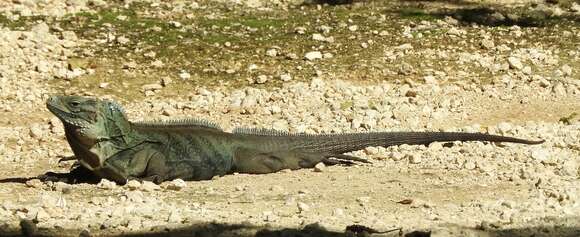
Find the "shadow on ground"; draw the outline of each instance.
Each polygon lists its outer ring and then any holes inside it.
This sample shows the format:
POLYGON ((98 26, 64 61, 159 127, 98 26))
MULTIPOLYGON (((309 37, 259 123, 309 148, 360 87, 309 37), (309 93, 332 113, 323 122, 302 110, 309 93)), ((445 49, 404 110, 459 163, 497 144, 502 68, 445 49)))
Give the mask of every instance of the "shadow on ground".
POLYGON ((390 10, 387 12, 397 14, 404 18, 437 18, 442 19, 448 16, 452 17, 463 24, 476 24, 486 26, 510 26, 531 27, 538 27, 555 25, 565 21, 576 23, 580 23, 580 15, 566 12, 555 14, 551 8, 541 7, 534 5, 515 7, 507 7, 500 5, 483 5, 470 2, 456 0, 444 1, 427 1, 405 0, 407 5, 390 10), (445 5, 444 7, 432 5, 435 2, 445 5))
POLYGON ((277 228, 266 226, 256 226, 249 224, 199 223, 184 227, 175 228, 164 226, 155 227, 148 231, 126 232, 121 232, 114 229, 98 231, 100 233, 91 233, 87 231, 75 230, 41 229, 36 227, 32 221, 26 220, 22 221, 18 230, 5 228, 0 224, 0 236, 90 236, 94 234, 101 236, 125 236, 134 237, 141 236, 145 237, 170 236, 245 236, 268 237, 329 237, 352 236, 378 236, 387 237, 391 236, 418 237, 441 236, 505 237, 510 236, 516 237, 543 236, 558 236, 567 237, 580 236, 580 216, 571 218, 542 218, 531 222, 539 225, 528 228, 502 228, 492 224, 475 228, 452 225, 443 225, 432 230, 411 230, 403 232, 399 229, 381 232, 370 228, 358 225, 349 226, 344 232, 330 231, 316 223, 307 225, 302 228, 277 228))
MULTIPOLYGON (((323 5, 325 4, 330 5, 344 5, 351 4, 355 2, 355 0, 306 0, 305 2, 304 0, 304 5, 318 5, 316 4, 323 5)), ((362 0, 357 0, 360 1, 362 0)))
POLYGON ((62 182, 70 184, 77 184, 81 183, 96 184, 100 182, 101 178, 97 177, 93 172, 81 166, 73 168, 70 172, 64 173, 47 172, 44 174, 38 176, 28 177, 15 177, 0 179, 0 183, 25 183, 29 181, 34 179, 38 179, 42 181, 62 182))

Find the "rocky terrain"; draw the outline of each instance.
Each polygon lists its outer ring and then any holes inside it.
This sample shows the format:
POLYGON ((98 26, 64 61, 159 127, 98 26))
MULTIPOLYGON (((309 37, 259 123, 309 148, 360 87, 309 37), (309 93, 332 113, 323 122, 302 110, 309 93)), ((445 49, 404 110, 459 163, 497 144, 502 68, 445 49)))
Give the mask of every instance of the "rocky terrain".
POLYGON ((197 235, 328 236, 357 235, 357 225, 390 232, 371 234, 375 236, 580 236, 580 7, 576 2, 511 1, 507 4, 493 1, 436 2, 223 0, 217 1, 126 1, 122 2, 49 0, 1 2, 0 9, 0 165, 0 236, 36 235, 45 236, 114 236, 118 235, 185 236, 197 235), (327 167, 321 164, 312 169, 261 175, 234 174, 199 182, 176 180, 158 185, 148 182, 132 182, 122 187, 103 179, 99 184, 75 183, 43 176, 46 172, 65 173, 73 162, 58 162, 61 157, 71 155, 61 123, 45 109, 44 100, 53 94, 76 94, 115 99, 123 104, 132 120, 196 117, 215 121, 228 131, 236 127, 261 127, 294 132, 323 133, 378 131, 457 131, 484 132, 547 141, 541 145, 499 144, 476 142, 434 143, 428 146, 371 147, 353 154, 371 160, 372 164, 327 167))

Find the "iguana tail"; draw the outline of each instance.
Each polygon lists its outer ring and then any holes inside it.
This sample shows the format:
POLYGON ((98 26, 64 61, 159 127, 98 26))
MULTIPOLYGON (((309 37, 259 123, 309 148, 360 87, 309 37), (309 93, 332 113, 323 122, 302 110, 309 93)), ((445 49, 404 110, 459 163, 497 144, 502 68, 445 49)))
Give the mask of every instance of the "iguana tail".
POLYGON ((246 139, 252 139, 257 146, 253 148, 238 148, 234 155, 234 171, 245 173, 270 173, 285 169, 296 169, 312 167, 319 162, 332 163, 331 157, 347 163, 351 161, 366 162, 366 160, 356 157, 345 155, 343 153, 360 150, 370 146, 381 146, 385 147, 404 144, 415 145, 427 145, 433 142, 470 141, 509 142, 527 144, 539 144, 545 141, 534 141, 510 137, 478 133, 444 132, 378 132, 374 133, 330 134, 316 135, 277 133, 244 135, 246 139))
POLYGON ((540 144, 544 142, 543 140, 535 141, 503 136, 480 133, 448 132, 377 132, 373 133, 358 133, 330 135, 303 135, 302 142, 295 144, 295 149, 298 149, 307 151, 334 154, 340 154, 352 151, 360 150, 370 146, 379 146, 386 147, 404 144, 415 145, 427 145, 433 142, 471 141, 506 142, 528 144, 540 144))

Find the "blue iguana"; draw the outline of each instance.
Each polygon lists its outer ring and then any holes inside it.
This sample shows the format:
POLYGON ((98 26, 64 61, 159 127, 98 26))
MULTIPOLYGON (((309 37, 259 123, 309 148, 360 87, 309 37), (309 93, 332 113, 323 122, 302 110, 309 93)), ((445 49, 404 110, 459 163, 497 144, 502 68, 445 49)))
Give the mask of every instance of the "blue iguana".
POLYGON ((385 147, 403 144, 428 144, 433 142, 470 141, 510 142, 528 144, 538 144, 544 141, 533 141, 509 137, 478 133, 444 132, 380 132, 333 134, 299 134, 259 129, 236 129, 232 132, 225 132, 213 123, 194 119, 148 122, 130 122, 121 106, 114 101, 76 96, 53 96, 47 100, 47 108, 62 121, 68 143, 81 166, 91 171, 99 177, 104 178, 123 184, 130 179, 150 180, 157 183, 178 178, 185 180, 205 180, 235 172, 257 174, 271 173, 286 169, 310 168, 321 162, 331 163, 344 162, 365 162, 365 159, 342 154, 347 152, 359 150, 371 146, 381 146, 385 147))

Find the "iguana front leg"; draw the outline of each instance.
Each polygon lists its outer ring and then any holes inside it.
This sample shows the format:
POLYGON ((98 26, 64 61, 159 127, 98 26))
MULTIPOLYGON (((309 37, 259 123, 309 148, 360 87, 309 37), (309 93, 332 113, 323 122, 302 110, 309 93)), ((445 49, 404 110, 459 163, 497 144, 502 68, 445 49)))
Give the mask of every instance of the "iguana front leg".
POLYGON ((136 178, 153 182, 158 184, 168 179, 169 173, 169 168, 166 162, 166 158, 163 154, 158 151, 154 149, 145 149, 136 153, 134 157, 129 166, 132 170, 129 170, 130 178, 136 178))
POLYGON ((100 167, 97 169, 93 170, 93 172, 102 178, 105 178, 114 182, 120 185, 123 185, 127 183, 127 177, 122 170, 119 169, 105 162, 102 167, 100 167))

